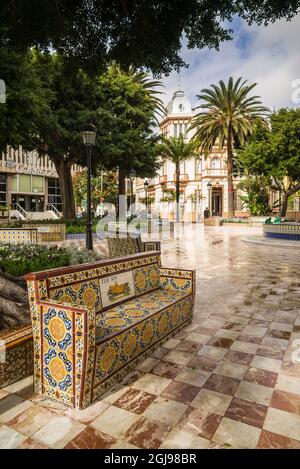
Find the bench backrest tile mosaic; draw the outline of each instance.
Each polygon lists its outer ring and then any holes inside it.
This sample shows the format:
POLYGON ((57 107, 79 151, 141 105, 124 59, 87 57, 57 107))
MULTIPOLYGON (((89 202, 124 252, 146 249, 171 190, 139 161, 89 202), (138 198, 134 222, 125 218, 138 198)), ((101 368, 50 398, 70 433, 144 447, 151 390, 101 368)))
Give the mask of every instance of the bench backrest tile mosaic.
POLYGON ((59 223, 48 224, 42 223, 44 224, 22 224, 22 227, 28 229, 33 229, 33 228, 37 230, 37 242, 60 241, 64 241, 66 238, 66 228, 65 224, 59 223))

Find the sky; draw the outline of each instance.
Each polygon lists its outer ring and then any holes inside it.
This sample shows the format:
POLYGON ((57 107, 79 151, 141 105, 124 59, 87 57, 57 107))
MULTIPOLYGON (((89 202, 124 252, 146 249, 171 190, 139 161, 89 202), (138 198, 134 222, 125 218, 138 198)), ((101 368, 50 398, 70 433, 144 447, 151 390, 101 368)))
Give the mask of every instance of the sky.
MULTIPOLYGON (((300 13, 290 22, 280 20, 268 26, 249 25, 239 18, 235 18, 230 26, 233 31, 233 40, 221 44, 219 51, 206 49, 200 50, 188 50, 183 40, 181 56, 189 66, 187 69, 182 69, 180 73, 180 81, 181 87, 185 92, 193 107, 199 104, 196 95, 200 93, 201 89, 221 80, 227 81, 230 76, 237 78, 241 76, 249 81, 258 83, 255 93, 261 96, 264 105, 272 109, 300 106, 300 53, 299 49, 300 37, 300 13)), ((178 73, 174 72, 168 77, 163 77, 162 81, 165 87, 164 104, 167 104, 173 93, 178 87, 178 73)))

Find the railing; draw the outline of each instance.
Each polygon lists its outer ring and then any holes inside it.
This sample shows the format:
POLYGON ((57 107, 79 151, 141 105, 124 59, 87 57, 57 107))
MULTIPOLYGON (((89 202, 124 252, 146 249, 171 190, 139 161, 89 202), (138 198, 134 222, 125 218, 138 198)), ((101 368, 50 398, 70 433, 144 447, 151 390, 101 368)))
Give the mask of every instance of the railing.
POLYGON ((48 210, 52 211, 60 218, 62 218, 62 215, 58 210, 53 204, 48 204, 46 208, 48 210))
MULTIPOLYGON (((188 174, 180 174, 180 177, 179 178, 180 182, 188 182, 189 178, 188 174)), ((176 174, 174 174, 173 177, 173 181, 176 181, 176 174)))
POLYGON ((213 177, 227 176, 228 172, 227 173, 227 169, 211 168, 207 169, 205 169, 203 173, 204 176, 215 176, 213 177))
POLYGON ((22 206, 17 203, 12 203, 11 206, 12 210, 16 210, 20 212, 26 219, 27 217, 27 213, 23 208, 22 206))
POLYGON ((162 184, 167 183, 167 175, 163 175, 159 176, 159 183, 162 184))

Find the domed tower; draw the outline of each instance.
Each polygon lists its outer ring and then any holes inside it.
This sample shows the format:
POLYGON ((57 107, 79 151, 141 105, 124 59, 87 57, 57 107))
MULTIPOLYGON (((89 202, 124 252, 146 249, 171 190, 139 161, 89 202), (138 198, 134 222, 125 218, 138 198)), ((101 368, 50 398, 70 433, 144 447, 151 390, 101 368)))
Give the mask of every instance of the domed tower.
POLYGON ((166 114, 165 118, 161 121, 160 125, 161 133, 166 137, 177 137, 181 134, 185 137, 187 137, 187 131, 188 125, 193 115, 193 113, 191 105, 183 90, 179 89, 174 92, 174 93, 171 99, 166 107, 166 114))

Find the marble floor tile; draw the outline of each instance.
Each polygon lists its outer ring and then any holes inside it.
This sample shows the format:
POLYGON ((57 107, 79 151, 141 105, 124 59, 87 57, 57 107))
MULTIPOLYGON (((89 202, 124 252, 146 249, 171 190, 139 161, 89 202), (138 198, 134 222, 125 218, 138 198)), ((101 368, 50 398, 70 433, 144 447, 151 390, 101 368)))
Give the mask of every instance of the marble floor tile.
POLYGON ((32 435, 32 438, 36 440, 46 446, 53 449, 62 449, 73 439, 81 432, 84 430, 85 426, 77 421, 72 420, 67 417, 63 416, 56 416, 44 426, 40 428, 37 432, 32 435))
POLYGON ((116 438, 96 430, 90 426, 87 427, 66 445, 64 449, 106 449, 111 448, 112 445, 117 441, 116 438))
POLYGON ((125 393, 116 401, 115 401, 114 405, 128 411, 138 414, 142 414, 153 401, 155 400, 156 396, 137 389, 131 388, 125 393))
POLYGON ((28 438, 20 444, 18 445, 16 449, 28 449, 32 450, 37 449, 49 449, 44 445, 31 438, 28 438))
POLYGON ((152 373, 156 375, 164 377, 170 379, 174 379, 182 369, 182 366, 177 365, 169 362, 165 362, 161 361, 153 368, 152 373))
POLYGON ((284 356, 284 350, 281 349, 277 347, 264 346, 260 345, 259 346, 256 353, 259 356, 263 356, 268 358, 272 358, 278 360, 282 360, 284 356))
POLYGON ((124 385, 120 384, 117 383, 103 394, 101 396, 101 401, 108 402, 106 403, 112 404, 123 394, 129 389, 129 387, 124 385))
POLYGON ((0 449, 13 449, 17 447, 24 441, 26 440, 26 436, 12 429, 5 425, 1 425, 0 428, 0 449))
POLYGON ((204 386, 204 388, 212 390, 223 394, 234 395, 240 383, 240 381, 236 379, 216 374, 212 374, 206 382, 204 386))
POLYGON ((222 361, 224 362, 220 362, 218 366, 216 367, 215 372, 216 374, 223 375, 229 377, 238 379, 242 379, 247 369, 247 367, 248 366, 235 363, 228 361, 222 361))
POLYGON ((281 410, 270 407, 267 413, 263 428, 266 430, 295 440, 300 441, 300 416, 281 410))
POLYGON ((8 394, 7 396, 0 400, 0 423, 5 423, 11 420, 15 417, 20 414, 33 405, 34 404, 30 401, 25 400, 15 394, 8 394))
POLYGON ((243 331, 244 334, 257 337, 264 337, 268 329, 267 328, 251 325, 246 325, 243 331))
POLYGON ((229 350, 224 357, 224 360, 243 365, 249 365, 250 363, 253 359, 253 355, 248 353, 231 350, 229 350))
POLYGON ((300 394, 295 394, 285 391, 279 389, 275 389, 273 393, 271 402, 270 406, 275 408, 289 412, 295 414, 300 415, 300 394))
POLYGON ((75 409, 68 409, 66 410, 64 415, 72 419, 80 422, 84 424, 88 424, 91 422, 105 410, 109 407, 109 403, 104 401, 105 400, 98 400, 91 404, 90 406, 83 410, 75 409))
POLYGON ((279 374, 275 388, 278 389, 296 394, 300 394, 300 377, 286 376, 288 375, 279 374))
POLYGON ((10 427, 19 432, 29 437, 39 430, 43 426, 50 422, 54 414, 44 408, 37 405, 33 405, 23 412, 12 419, 8 423, 10 427))
POLYGON ((164 343, 164 347, 168 349, 171 349, 175 348, 179 343, 180 345, 181 340, 173 338, 170 339, 166 342, 164 343))
POLYGON ((271 329, 282 331, 292 332, 293 330, 293 325, 284 323, 276 322, 271 322, 270 326, 268 327, 271 329))
POLYGON ((196 332, 193 332, 188 335, 187 335, 185 339, 188 341, 194 342, 200 344, 205 344, 209 340, 211 336, 209 335, 204 334, 196 332))
POLYGON ((165 354, 164 360, 178 365, 187 365, 188 362, 193 358, 193 354, 191 353, 174 350, 171 350, 166 356, 165 354))
POLYGON ((189 367, 198 370, 202 370, 208 372, 212 372, 216 368, 218 361, 204 355, 199 355, 192 358, 192 360, 186 365, 189 367))
POLYGON ((150 373, 145 375, 140 378, 140 379, 133 383, 133 387, 149 393, 152 394, 158 395, 171 383, 170 379, 159 376, 150 373))
POLYGON ((135 445, 140 448, 147 449, 157 449, 161 444, 170 430, 170 426, 166 424, 159 421, 151 421, 144 417, 133 424, 128 430, 125 435, 125 437, 131 444, 135 445))
POLYGON ((234 397, 231 402, 225 414, 225 417, 242 422, 255 427, 262 428, 268 408, 269 407, 265 406, 237 398, 234 397))
POLYGON ((137 370, 143 372, 143 373, 147 373, 151 371, 159 362, 158 360, 150 357, 148 358, 147 358, 142 362, 137 365, 137 370))
POLYGON ((233 343, 234 344, 230 347, 230 351, 231 350, 248 353, 254 355, 256 352, 258 348, 258 344, 254 344, 249 342, 240 341, 238 340, 233 343))
POLYGON ((173 429, 168 435, 164 442, 160 446, 161 449, 183 449, 181 448, 190 449, 204 449, 208 448, 209 444, 209 440, 203 438, 195 435, 192 433, 179 429, 173 429))
POLYGON ((89 425, 96 430, 114 437, 118 439, 122 439, 129 428, 136 422, 140 419, 140 416, 129 411, 113 406, 111 406, 107 409, 89 425))
POLYGON ((229 339, 234 340, 239 336, 240 332, 232 330, 224 329, 221 328, 216 332, 215 337, 220 337, 229 339))
POLYGON ((233 341, 235 340, 226 338, 215 336, 208 341, 208 345, 215 347, 219 347, 223 349, 229 349, 232 345, 235 342, 233 341))
POLYGON ((226 355, 227 351, 227 349, 216 347, 209 345, 205 345, 199 350, 198 355, 204 355, 213 359, 217 359, 215 360, 221 359, 226 355))
POLYGON ((276 360, 276 359, 255 355, 251 362, 251 367, 254 367, 258 368, 277 373, 279 373, 281 368, 281 360, 276 360))
POLYGON ((218 427, 222 419, 221 415, 210 413, 202 409, 191 407, 189 407, 186 411, 178 424, 178 427, 185 431, 190 432, 207 439, 211 439, 218 427))
POLYGON ((234 322, 228 321, 221 327, 224 329, 239 332, 243 331, 245 324, 242 324, 238 322, 234 322))
POLYGON ((250 367, 247 371, 244 377, 244 380, 272 388, 274 388, 277 380, 278 374, 273 372, 254 367, 250 367))
POLYGON ((33 385, 33 376, 29 376, 14 383, 10 385, 2 389, 10 393, 18 393, 27 388, 33 385))
POLYGON ((143 415, 146 419, 155 422, 159 422, 171 426, 175 425, 180 419, 184 413, 187 408, 187 404, 169 399, 163 396, 159 396, 150 406, 148 406, 143 415))
POLYGON ((202 346, 202 344, 201 343, 193 342, 189 340, 181 340, 175 350, 178 351, 180 351, 192 353, 197 353, 200 349, 202 346))
POLYGON ((195 386, 202 387, 210 376, 210 373, 202 370, 195 370, 189 367, 184 367, 180 373, 176 376, 175 380, 184 383, 189 384, 195 386))
POLYGON ((258 442, 260 435, 261 431, 258 427, 251 426, 241 422, 224 417, 221 422, 213 438, 214 442, 225 445, 231 447, 235 449, 251 449, 255 448, 258 442))
POLYGON ((232 396, 225 394, 219 393, 208 389, 202 388, 191 403, 192 406, 201 409, 210 413, 214 413, 220 415, 224 415, 232 399, 232 396))
POLYGON ((271 398, 273 393, 273 389, 271 388, 254 383, 246 381, 241 381, 241 382, 236 392, 235 397, 255 403, 267 406, 270 405, 271 398))
POLYGON ((176 381, 172 381, 170 385, 163 391, 164 392, 160 395, 166 398, 185 403, 190 403, 195 397, 199 391, 200 388, 196 386, 176 381))
POLYGON ((278 434, 267 431, 268 430, 262 430, 257 446, 257 449, 300 449, 300 441, 294 440, 278 434))

